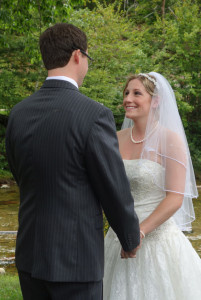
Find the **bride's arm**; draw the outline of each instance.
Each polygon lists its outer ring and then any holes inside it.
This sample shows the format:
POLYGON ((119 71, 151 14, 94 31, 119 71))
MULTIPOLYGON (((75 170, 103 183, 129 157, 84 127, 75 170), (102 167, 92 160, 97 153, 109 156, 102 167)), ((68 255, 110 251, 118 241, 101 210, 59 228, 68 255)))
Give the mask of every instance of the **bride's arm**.
POLYGON ((180 208, 182 204, 184 195, 183 194, 185 190, 186 174, 186 153, 183 146, 181 141, 175 134, 171 134, 168 139, 168 142, 170 146, 166 154, 173 159, 166 158, 166 165, 165 182, 166 196, 152 213, 140 224, 140 228, 144 233, 145 235, 149 233, 155 229, 170 218, 180 208))
POLYGON ((170 192, 166 192, 166 196, 164 199, 157 207, 140 225, 140 229, 145 235, 149 233, 155 229, 170 218, 177 210, 181 207, 183 199, 183 195, 170 192))

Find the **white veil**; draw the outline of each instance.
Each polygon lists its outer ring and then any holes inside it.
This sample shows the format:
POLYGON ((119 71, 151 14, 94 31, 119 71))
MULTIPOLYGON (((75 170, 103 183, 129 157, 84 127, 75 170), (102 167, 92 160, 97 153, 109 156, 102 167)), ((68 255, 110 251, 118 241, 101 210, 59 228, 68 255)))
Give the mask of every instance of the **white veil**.
MULTIPOLYGON (((190 155, 189 149, 181 119, 178 110, 174 93, 168 81, 161 75, 152 71, 149 75, 152 75, 156 80, 154 95, 151 103, 141 155, 139 163, 143 163, 146 160, 150 160, 160 164, 164 168, 163 177, 159 181, 153 173, 151 167, 147 164, 145 165, 148 171, 153 178, 154 183, 160 187, 163 191, 179 193, 184 195, 182 206, 173 216, 177 224, 182 231, 191 231, 191 222, 194 221, 195 217, 192 198, 197 198, 198 194, 196 185, 194 172, 190 155)), ((127 118, 125 118, 121 129, 132 127, 133 125, 133 121, 127 118)), ((138 75, 143 76, 143 74, 138 75)))

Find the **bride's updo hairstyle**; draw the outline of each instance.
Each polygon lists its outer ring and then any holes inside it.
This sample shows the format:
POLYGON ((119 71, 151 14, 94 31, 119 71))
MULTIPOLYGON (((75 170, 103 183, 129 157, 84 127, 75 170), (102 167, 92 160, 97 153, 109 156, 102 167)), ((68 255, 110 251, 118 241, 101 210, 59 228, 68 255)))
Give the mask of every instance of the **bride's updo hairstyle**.
MULTIPOLYGON (((125 92, 130 81, 135 80, 133 79, 138 79, 143 85, 148 93, 152 96, 155 96, 155 94, 154 92, 156 87, 154 83, 155 82, 153 82, 149 79, 143 75, 141 74, 135 74, 137 75, 132 75, 128 78, 124 88, 123 91, 123 97, 125 96, 125 92)), ((144 74, 148 76, 156 82, 156 78, 152 75, 144 74)))

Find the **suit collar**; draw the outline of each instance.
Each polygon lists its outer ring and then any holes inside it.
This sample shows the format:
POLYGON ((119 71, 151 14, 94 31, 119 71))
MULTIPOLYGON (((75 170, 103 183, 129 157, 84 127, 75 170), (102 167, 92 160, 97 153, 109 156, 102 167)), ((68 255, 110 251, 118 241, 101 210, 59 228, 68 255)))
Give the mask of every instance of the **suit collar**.
POLYGON ((41 88, 64 88, 78 91, 78 88, 74 85, 71 83, 67 81, 62 80, 50 79, 49 80, 45 80, 45 81, 42 86, 41 88))
POLYGON ((73 84, 78 88, 78 86, 77 82, 73 79, 69 77, 65 76, 53 76, 49 77, 49 76, 45 79, 48 80, 54 79, 58 80, 62 80, 67 81, 73 84))

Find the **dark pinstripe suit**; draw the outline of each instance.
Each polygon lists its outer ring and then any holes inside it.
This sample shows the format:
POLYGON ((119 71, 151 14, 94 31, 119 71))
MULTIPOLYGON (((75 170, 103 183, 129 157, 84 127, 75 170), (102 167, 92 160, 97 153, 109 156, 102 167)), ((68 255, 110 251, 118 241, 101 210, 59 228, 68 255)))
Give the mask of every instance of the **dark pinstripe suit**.
POLYGON ((139 229, 138 220, 134 212, 133 202, 123 164, 119 154, 114 122, 111 111, 105 107, 81 94, 78 89, 68 82, 57 80, 47 80, 39 91, 16 105, 11 111, 6 136, 6 145, 9 164, 20 189, 19 227, 16 249, 16 265, 19 270, 31 273, 33 277, 50 281, 73 282, 97 281, 103 278, 104 250, 102 206, 111 225, 121 241, 124 250, 131 250, 139 244, 139 229))

